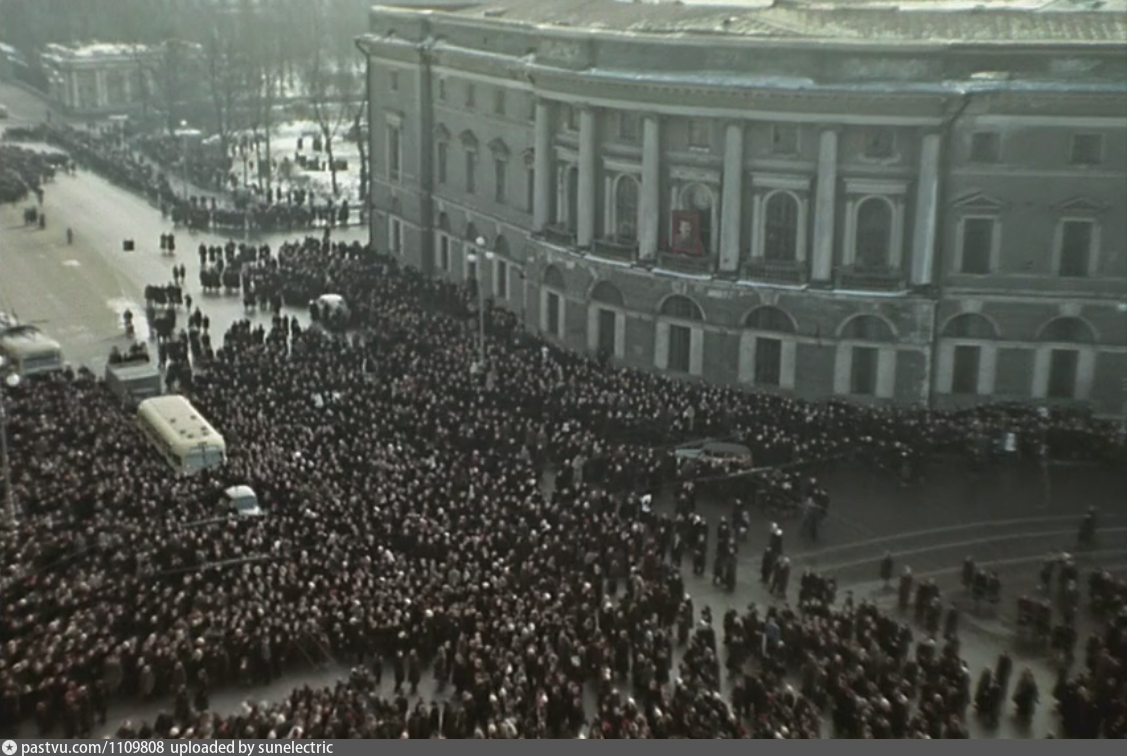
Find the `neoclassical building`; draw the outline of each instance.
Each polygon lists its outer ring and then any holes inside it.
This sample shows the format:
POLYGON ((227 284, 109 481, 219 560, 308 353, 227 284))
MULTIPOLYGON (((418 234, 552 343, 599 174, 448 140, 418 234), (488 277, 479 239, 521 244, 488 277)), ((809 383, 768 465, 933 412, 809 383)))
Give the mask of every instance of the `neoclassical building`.
POLYGON ((604 351, 625 364, 767 391, 947 407, 986 401, 1082 402, 1101 414, 1118 415, 1127 404, 1127 20, 1116 0, 1095 11, 1011 0, 1004 11, 948 12, 939 1, 636 3, 608 0, 502 0, 490 3, 408 1, 372 8, 369 33, 357 41, 369 62, 374 243, 438 277, 479 279, 497 304, 519 312, 527 327, 575 350, 604 351))

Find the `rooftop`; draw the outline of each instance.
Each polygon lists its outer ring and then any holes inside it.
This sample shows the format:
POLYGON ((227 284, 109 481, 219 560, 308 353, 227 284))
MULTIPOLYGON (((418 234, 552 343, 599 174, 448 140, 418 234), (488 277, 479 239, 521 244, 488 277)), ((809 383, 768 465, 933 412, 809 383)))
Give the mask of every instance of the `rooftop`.
MULTIPOLYGON (((433 1, 415 5, 415 9, 514 24, 564 28, 584 28, 634 34, 675 35, 695 34, 821 40, 953 44, 962 43, 1127 44, 1127 0, 638 0, 491 0, 479 3, 452 3, 442 10, 443 3, 433 1)), ((388 3, 409 10, 413 2, 388 3)))

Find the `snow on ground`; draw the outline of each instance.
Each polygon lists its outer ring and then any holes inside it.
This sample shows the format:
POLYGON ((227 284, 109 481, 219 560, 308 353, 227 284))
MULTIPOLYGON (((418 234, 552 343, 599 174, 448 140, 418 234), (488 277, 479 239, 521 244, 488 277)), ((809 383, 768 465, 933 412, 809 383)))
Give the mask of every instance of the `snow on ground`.
MULTIPOLYGON (((276 181, 284 187, 287 182, 284 176, 289 173, 288 183, 294 187, 311 191, 318 197, 327 198, 332 196, 332 177, 327 165, 328 157, 326 151, 314 152, 314 139, 319 139, 321 132, 317 122, 309 120, 299 120, 277 125, 272 132, 271 147, 272 158, 279 166, 276 181), (317 159, 325 170, 313 170, 303 169, 298 162, 299 155, 308 160, 317 159), (288 160, 288 168, 282 167, 288 160)), ((345 160, 348 168, 337 172, 338 194, 334 201, 348 200, 353 206, 359 202, 360 174, 360 153, 357 143, 345 139, 351 128, 350 121, 342 123, 333 141, 333 156, 336 161, 345 160)), ((234 172, 239 173, 238 158, 234 172)))

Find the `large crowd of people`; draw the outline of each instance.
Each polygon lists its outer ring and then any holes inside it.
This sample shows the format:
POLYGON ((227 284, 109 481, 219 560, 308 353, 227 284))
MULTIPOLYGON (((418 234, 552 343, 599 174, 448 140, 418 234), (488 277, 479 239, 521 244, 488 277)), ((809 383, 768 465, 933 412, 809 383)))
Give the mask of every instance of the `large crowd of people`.
MULTIPOLYGON (((772 465, 843 454, 891 465, 907 451, 921 459, 938 451, 975 449, 981 436, 1015 432, 1035 454, 1048 439, 1053 453, 1101 457, 1115 448, 1115 429, 1085 417, 997 408, 958 414, 820 404, 678 382, 559 350, 526 334, 503 308, 487 308, 486 364, 477 364, 473 291, 425 277, 365 248, 310 239, 278 249, 276 270, 287 290, 307 297, 338 292, 351 304, 355 332, 337 337, 277 313, 268 324, 236 323, 203 369, 182 387, 228 439, 227 465, 186 479, 173 477, 100 383, 86 371, 29 381, 7 392, 18 526, 3 533, 0 632, 0 730, 36 726, 41 734, 89 735, 115 700, 171 699, 170 710, 151 723, 123 723, 121 737, 633 738, 963 737, 976 697, 954 631, 945 637, 851 598, 839 606, 806 576, 797 612, 782 604, 725 616, 722 629, 687 596, 677 551, 699 533, 692 482, 679 475, 669 444, 704 436, 735 437, 772 465), (209 695, 222 686, 271 682, 297 665, 331 659, 357 665, 350 679, 222 716, 209 710, 209 695), (215 494, 231 483, 251 485, 267 511, 263 519, 216 518, 215 494), (646 496, 664 485, 676 488, 677 512, 655 512, 646 496), (434 678, 434 696, 416 696, 424 675, 434 678), (540 485, 547 468, 557 471, 553 489, 540 485), (380 681, 386 668, 395 681, 390 695, 380 681)), ((1127 620, 1120 611, 1089 644, 1078 674, 1064 675, 1056 690, 1066 736, 1125 736, 1127 620)))

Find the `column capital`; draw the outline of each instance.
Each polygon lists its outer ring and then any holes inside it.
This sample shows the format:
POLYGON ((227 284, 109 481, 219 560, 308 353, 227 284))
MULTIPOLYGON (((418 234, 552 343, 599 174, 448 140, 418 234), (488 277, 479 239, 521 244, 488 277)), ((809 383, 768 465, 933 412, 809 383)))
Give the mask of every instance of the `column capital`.
POLYGON ((844 128, 842 124, 833 124, 831 125, 823 125, 819 127, 819 134, 831 133, 838 137, 844 128))
POLYGON ((726 132, 729 129, 735 128, 742 132, 746 127, 746 121, 738 119, 729 119, 724 122, 724 127, 726 132))

